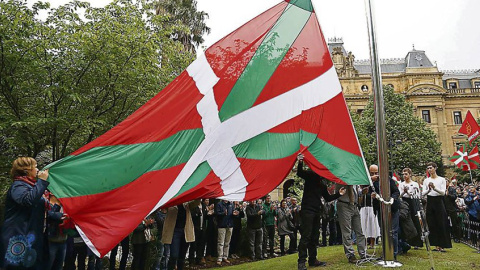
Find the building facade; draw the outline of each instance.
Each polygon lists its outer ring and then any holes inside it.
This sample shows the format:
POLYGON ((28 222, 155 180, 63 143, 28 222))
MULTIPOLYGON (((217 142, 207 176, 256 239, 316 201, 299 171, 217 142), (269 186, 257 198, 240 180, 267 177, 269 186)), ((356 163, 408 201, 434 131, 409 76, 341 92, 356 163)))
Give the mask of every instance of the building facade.
MULTIPOLYGON (((386 59, 380 59, 383 84, 391 86, 395 92, 405 95, 408 102, 413 105, 415 114, 426 122, 428 127, 432 129, 441 143, 442 156, 444 164, 448 167, 454 166, 448 159, 457 149, 458 145, 466 142, 466 136, 457 133, 468 111, 470 111, 476 120, 480 115, 480 70, 458 70, 442 71, 429 59, 424 51, 413 48, 404 58, 386 59)), ((372 85, 370 60, 355 60, 354 54, 346 51, 342 38, 329 39, 328 45, 331 56, 342 86, 345 98, 351 112, 360 114, 365 108, 372 93, 372 85)), ((271 193, 273 199, 280 199, 284 191, 284 183, 271 193)))
MULTIPOLYGON (((457 150, 457 145, 466 142, 466 136, 457 133, 469 109, 476 120, 480 115, 480 70, 463 70, 443 71, 431 62, 424 51, 413 48, 404 58, 388 59, 381 59, 382 84, 392 86, 395 92, 405 95, 407 100, 413 105, 415 113, 426 122, 428 127, 434 131, 442 145, 442 156, 445 166, 453 165, 447 158, 457 150)), ((345 50, 342 39, 335 38, 329 40, 328 46, 338 75, 340 80, 347 103, 352 113, 361 113, 365 107, 372 92, 372 85, 370 60, 356 60, 353 54, 345 50)))

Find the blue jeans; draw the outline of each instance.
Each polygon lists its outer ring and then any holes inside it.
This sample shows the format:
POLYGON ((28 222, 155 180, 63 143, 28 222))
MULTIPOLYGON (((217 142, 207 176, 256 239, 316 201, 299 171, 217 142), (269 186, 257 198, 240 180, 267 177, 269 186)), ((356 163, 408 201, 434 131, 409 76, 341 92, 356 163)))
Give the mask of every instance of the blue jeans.
POLYGON ((47 269, 57 270, 61 270, 62 269, 66 253, 66 242, 61 243, 51 242, 49 240, 48 245, 49 243, 48 250, 49 254, 48 265, 47 269))
POLYGON ((399 242, 398 241, 399 223, 399 211, 393 212, 392 210, 392 221, 391 219, 392 225, 392 233, 394 249, 394 255, 395 259, 398 253, 398 246, 399 242))

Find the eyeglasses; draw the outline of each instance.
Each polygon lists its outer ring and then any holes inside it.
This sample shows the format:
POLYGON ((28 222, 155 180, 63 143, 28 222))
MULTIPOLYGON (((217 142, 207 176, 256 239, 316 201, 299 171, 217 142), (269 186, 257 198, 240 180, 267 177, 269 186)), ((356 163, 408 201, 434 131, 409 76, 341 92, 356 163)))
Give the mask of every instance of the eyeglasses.
POLYGON ((434 169, 434 167, 430 166, 428 167, 426 168, 428 169, 434 169))
POLYGON ((378 175, 380 173, 376 172, 370 172, 370 175, 378 175))

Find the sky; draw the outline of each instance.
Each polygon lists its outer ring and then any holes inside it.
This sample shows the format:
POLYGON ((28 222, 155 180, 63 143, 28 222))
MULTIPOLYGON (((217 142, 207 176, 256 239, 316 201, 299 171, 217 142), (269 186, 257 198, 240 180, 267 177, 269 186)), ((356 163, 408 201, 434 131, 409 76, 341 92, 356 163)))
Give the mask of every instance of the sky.
MULTIPOLYGON (((480 0, 375 0, 375 17, 378 53, 380 58, 404 58, 414 45, 416 50, 424 50, 429 59, 438 66, 440 70, 447 70, 480 69, 480 32, 478 28, 478 12, 480 8, 480 0)), ((368 37, 365 12, 365 5, 363 0, 312 0, 315 9, 325 38, 343 38, 345 50, 352 52, 357 60, 368 59, 369 55, 368 37)), ((205 41, 204 46, 209 47, 223 37, 269 8, 281 2, 281 0, 197 0, 197 9, 208 13, 209 17, 206 22, 212 32, 204 37, 205 41)), ((89 0, 95 6, 103 6, 110 0, 89 0)), ((64 0, 51 0, 52 6, 69 2, 64 0)), ((36 1, 27 0, 31 3, 36 1)))

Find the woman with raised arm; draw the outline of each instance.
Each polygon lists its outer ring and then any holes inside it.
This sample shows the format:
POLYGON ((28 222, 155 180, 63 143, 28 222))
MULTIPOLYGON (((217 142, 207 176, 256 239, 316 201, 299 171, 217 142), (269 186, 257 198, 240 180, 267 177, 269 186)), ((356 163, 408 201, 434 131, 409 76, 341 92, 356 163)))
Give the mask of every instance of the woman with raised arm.
POLYGON ((5 205, 5 220, 2 229, 1 235, 2 245, 0 257, 2 267, 6 269, 42 269, 46 263, 43 259, 43 252, 44 240, 43 236, 46 206, 48 202, 42 197, 48 185, 48 170, 40 172, 37 168, 37 162, 32 157, 19 157, 13 162, 11 172, 13 182, 7 193, 5 205))

